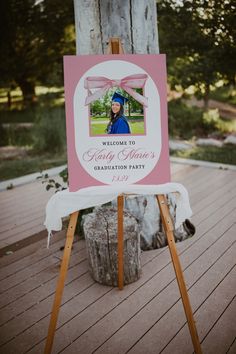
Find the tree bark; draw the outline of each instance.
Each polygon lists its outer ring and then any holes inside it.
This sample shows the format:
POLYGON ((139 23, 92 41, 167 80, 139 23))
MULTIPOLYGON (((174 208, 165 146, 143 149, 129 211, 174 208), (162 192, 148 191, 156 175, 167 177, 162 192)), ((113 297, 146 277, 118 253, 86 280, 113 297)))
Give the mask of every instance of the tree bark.
POLYGON ((210 88, 210 84, 206 84, 205 87, 205 93, 203 98, 204 104, 204 110, 207 111, 209 107, 209 102, 210 88))
MULTIPOLYGON (((117 245, 118 241, 117 232, 117 208, 100 207, 95 209, 92 213, 85 216, 83 225, 89 264, 91 274, 94 280, 105 285, 117 286, 118 272, 118 262, 117 245)), ((124 284, 128 284, 138 280, 141 274, 141 266, 140 253, 141 255, 139 228, 137 221, 131 214, 124 210, 123 216, 124 234, 124 250, 123 254, 124 266, 124 284)))
POLYGON ((22 79, 18 81, 20 88, 22 92, 23 98, 25 104, 30 104, 35 102, 36 95, 35 94, 35 87, 33 83, 25 79, 22 79))
POLYGON ((155 0, 147 0, 143 1, 137 0, 74 0, 76 32, 76 40, 77 54, 106 54, 107 45, 110 37, 120 37, 125 53, 145 54, 154 54, 159 52, 157 25, 156 4, 155 0))

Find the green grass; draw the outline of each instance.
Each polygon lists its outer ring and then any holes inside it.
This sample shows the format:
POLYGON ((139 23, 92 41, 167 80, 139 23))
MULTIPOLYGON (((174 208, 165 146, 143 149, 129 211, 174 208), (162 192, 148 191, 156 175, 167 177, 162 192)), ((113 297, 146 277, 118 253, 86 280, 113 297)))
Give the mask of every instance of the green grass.
MULTIPOLYGON (((105 116, 93 116, 95 117, 90 117, 90 120, 93 121, 105 121, 106 119, 107 123, 109 121, 109 117, 105 116)), ((136 120, 143 120, 144 118, 144 116, 142 115, 137 115, 133 114, 129 117, 128 118, 129 121, 136 120)))
POLYGON ((0 160, 0 182, 5 180, 19 177, 24 175, 42 171, 46 169, 62 165, 67 162, 66 154, 55 155, 51 156, 47 154, 43 155, 29 156, 19 160, 18 159, 10 160, 0 160))
MULTIPOLYGON (((106 129, 107 125, 106 123, 102 123, 100 124, 91 124, 91 132, 92 136, 101 135, 106 134, 106 129)), ((139 122, 140 121, 134 121, 136 122, 129 121, 130 127, 133 135, 134 134, 144 134, 144 123, 143 121, 139 122)))
POLYGON ((109 119, 109 118, 105 116, 103 117, 99 117, 101 116, 97 117, 90 117, 90 119, 93 123, 94 120, 95 122, 98 121, 107 121, 108 123, 109 119))
POLYGON ((174 156, 189 159, 208 161, 222 163, 227 164, 236 165, 236 151, 235 146, 231 145, 225 145, 227 146, 219 147, 214 147, 210 146, 206 147, 194 147, 193 149, 185 151, 171 151, 171 156, 174 156))

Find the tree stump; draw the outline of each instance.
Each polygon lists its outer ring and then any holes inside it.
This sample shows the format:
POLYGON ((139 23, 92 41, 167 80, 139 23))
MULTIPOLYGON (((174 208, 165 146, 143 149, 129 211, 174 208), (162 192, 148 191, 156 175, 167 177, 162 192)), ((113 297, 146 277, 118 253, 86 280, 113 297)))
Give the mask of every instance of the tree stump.
MULTIPOLYGON (((83 226, 90 270, 93 279, 99 283, 111 286, 118 286, 118 253, 117 249, 118 244, 117 223, 117 208, 111 207, 100 207, 94 209, 93 213, 87 214, 84 218, 83 226)), ((141 264, 140 257, 141 253, 140 244, 140 238, 139 229, 137 221, 128 211, 124 210, 123 216, 124 230, 124 250, 123 254, 124 264, 124 284, 128 284, 138 280, 141 274, 141 264)))

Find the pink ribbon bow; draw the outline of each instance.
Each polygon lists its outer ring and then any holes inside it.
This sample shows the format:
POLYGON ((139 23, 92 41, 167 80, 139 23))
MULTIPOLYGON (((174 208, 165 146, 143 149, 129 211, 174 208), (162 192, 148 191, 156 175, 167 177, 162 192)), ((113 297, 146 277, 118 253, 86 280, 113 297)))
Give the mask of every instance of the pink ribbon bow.
POLYGON ((135 74, 126 77, 120 80, 115 80, 109 79, 105 77, 89 77, 85 78, 84 84, 84 88, 88 90, 89 94, 86 98, 85 105, 87 105, 103 96, 107 90, 113 87, 120 87, 123 89, 131 96, 140 103, 146 107, 147 107, 148 103, 147 97, 143 96, 134 90, 132 88, 143 88, 146 82, 147 78, 147 74, 135 74), (92 94, 91 90, 96 88, 100 89, 93 93, 92 94))

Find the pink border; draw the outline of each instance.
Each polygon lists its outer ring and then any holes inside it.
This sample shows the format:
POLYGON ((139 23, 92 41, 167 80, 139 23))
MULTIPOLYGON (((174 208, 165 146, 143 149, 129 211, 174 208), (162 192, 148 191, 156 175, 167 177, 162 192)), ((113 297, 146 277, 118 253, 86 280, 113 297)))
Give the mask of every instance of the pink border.
MULTIPOLYGON (((92 135, 91 132, 92 131, 91 126, 91 117, 90 112, 91 114, 90 106, 89 104, 88 108, 88 112, 89 126, 89 135, 91 138, 102 137, 107 137, 107 138, 115 136, 146 136, 146 109, 143 105, 144 117, 144 133, 142 134, 108 134, 110 135, 106 134, 92 135)), ((145 86, 143 89, 143 93, 145 96, 145 86)))
POLYGON ((67 137, 68 159, 69 183, 69 191, 75 191, 79 189, 91 186, 105 185, 92 177, 84 170, 79 161, 76 152, 74 134, 74 124, 73 99, 75 90, 79 80, 83 74, 93 66, 99 63, 109 60, 122 60, 131 62, 143 68, 153 80, 157 87, 160 97, 160 101, 162 136, 162 148, 158 162, 150 174, 135 184, 160 184, 170 182, 169 146, 168 141, 168 133, 167 92, 166 87, 167 83, 165 59, 164 53, 159 55, 153 54, 149 55, 145 54, 136 55, 129 54, 125 55, 94 55, 64 56, 64 74, 65 90, 66 112, 67 137))

